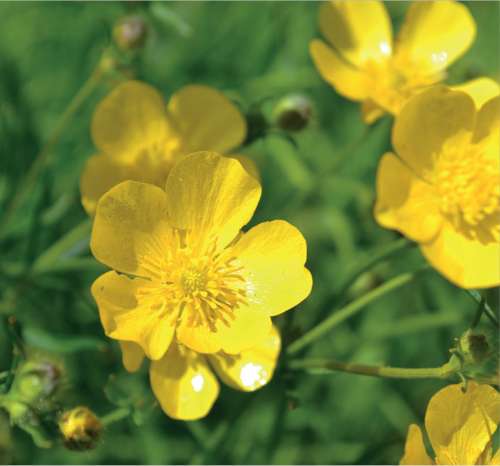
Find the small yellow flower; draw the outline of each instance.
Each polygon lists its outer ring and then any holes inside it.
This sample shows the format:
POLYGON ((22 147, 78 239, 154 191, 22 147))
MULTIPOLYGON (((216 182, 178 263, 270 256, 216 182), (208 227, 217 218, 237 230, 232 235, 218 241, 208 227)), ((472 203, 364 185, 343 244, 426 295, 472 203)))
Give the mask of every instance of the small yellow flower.
POLYGON ((60 418, 58 424, 65 444, 69 449, 78 450, 85 450, 94 448, 102 430, 102 423, 98 418, 91 410, 84 406, 79 406, 63 413, 60 418))
POLYGON ((435 1, 419 1, 411 4, 397 40, 393 42, 393 33, 389 16, 382 2, 375 0, 333 0, 321 5, 319 15, 320 30, 330 45, 320 40, 313 40, 310 45, 310 53, 322 77, 341 94, 350 99, 362 102, 363 119, 368 123, 373 122, 386 112, 397 114, 407 99, 427 86, 445 79, 445 69, 468 49, 475 37, 476 31, 475 22, 465 6, 457 2, 447 0, 435 1))
MULTIPOLYGON (((136 81, 127 81, 117 87, 99 103, 93 117, 91 127, 92 140, 100 152, 88 160, 81 176, 80 185, 82 203, 88 214, 93 215, 99 198, 112 187, 123 181, 130 180, 150 183, 163 187, 169 171, 174 163, 187 154, 201 150, 212 150, 225 154, 240 145, 246 137, 246 123, 241 113, 223 94, 207 86, 197 85, 185 86, 172 95, 167 106, 159 92, 149 85, 136 81)), ((256 170, 251 161, 243 156, 234 156, 253 174, 256 170)))
POLYGON ((421 250, 430 263, 454 284, 466 288, 482 288, 500 285, 500 143, 498 135, 500 124, 500 97, 491 98, 478 111, 470 95, 440 86, 436 86, 410 99, 396 119, 392 137, 395 154, 389 153, 382 156, 377 175, 377 199, 375 207, 375 219, 384 227, 396 229, 420 244, 421 250))
MULTIPOLYGON (((164 189, 148 184, 131 181, 123 182, 106 193, 98 202, 91 239, 91 249, 97 259, 115 270, 102 275, 93 284, 92 293, 98 305, 102 324, 107 335, 122 342, 125 366, 131 371, 140 364, 143 352, 152 360, 151 377, 153 388, 167 413, 173 417, 190 418, 203 416, 216 398, 218 386, 207 365, 205 357, 197 353, 215 355, 221 351, 232 356, 257 349, 268 339, 271 331, 271 316, 281 314, 299 303, 309 295, 312 284, 311 274, 304 266, 306 259, 306 243, 300 232, 285 221, 273 221, 260 224, 243 233, 239 230, 250 220, 260 198, 261 188, 259 182, 245 171, 239 161, 211 152, 199 152, 185 157, 171 169, 164 189), (203 410, 182 400, 183 390, 189 383, 197 395, 196 386, 208 390, 210 404, 205 397, 203 410), (170 406, 166 397, 183 407, 180 413, 170 406), (197 410, 194 415, 189 409, 197 410)), ((231 370, 237 371, 240 363, 223 359, 213 365, 224 372, 223 380, 231 377, 231 370)), ((252 369, 247 368, 247 382, 252 369)))
POLYGON ((426 452, 420 428, 414 424, 410 425, 406 442, 404 455, 399 464, 404 465, 424 465, 439 464, 443 465, 456 464, 466 465, 485 464, 500 464, 500 449, 493 455, 492 447, 493 436, 500 420, 500 395, 492 386, 478 384, 471 381, 467 385, 467 389, 464 393, 460 384, 450 385, 437 392, 431 399, 427 407, 425 418, 425 427, 434 452, 434 461, 426 452))

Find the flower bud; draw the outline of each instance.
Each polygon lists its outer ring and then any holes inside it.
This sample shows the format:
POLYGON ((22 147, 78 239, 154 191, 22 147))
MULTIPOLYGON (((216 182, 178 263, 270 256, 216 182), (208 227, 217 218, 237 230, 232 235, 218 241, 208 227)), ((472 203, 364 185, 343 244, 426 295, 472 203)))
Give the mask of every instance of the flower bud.
POLYGON ((99 438, 102 428, 102 424, 98 417, 88 408, 84 406, 80 406, 64 412, 59 419, 59 429, 63 437, 64 443, 67 448, 73 450, 86 450, 94 448, 99 438))
POLYGON ((139 16, 130 16, 122 19, 117 23, 113 29, 113 38, 118 47, 123 50, 131 50, 141 48, 144 44, 147 37, 147 26, 143 18, 139 16))
POLYGON ((491 356, 492 350, 488 342, 488 338, 485 334, 473 331, 469 329, 460 337, 458 345, 465 363, 474 364, 481 364, 487 360, 491 356))
POLYGON ((10 392, 10 396, 27 404, 35 406, 51 397, 56 391, 60 384, 61 378, 61 371, 59 367, 51 361, 33 359, 35 360, 28 360, 21 365, 16 374, 13 385, 10 392))
POLYGON ((311 119, 313 112, 311 101, 306 96, 297 94, 292 94, 281 99, 276 106, 274 110, 274 120, 276 126, 286 131, 297 132, 302 130, 307 127, 311 119))

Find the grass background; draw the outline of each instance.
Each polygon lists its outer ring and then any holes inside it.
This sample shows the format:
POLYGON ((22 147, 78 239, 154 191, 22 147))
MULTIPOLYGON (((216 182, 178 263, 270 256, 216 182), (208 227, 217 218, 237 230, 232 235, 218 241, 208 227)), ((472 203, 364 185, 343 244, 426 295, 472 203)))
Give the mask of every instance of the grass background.
MULTIPOLYGON (((264 98, 263 111, 268 114, 280 96, 297 92, 307 95, 314 105, 314 118, 309 128, 296 136, 296 146, 281 135, 268 135, 241 151, 254 157, 263 176, 263 198, 252 223, 283 217, 299 227, 309 242, 308 264, 316 281, 310 299, 276 320, 288 340, 302 333, 343 304, 397 274, 417 268, 425 262, 416 248, 407 250, 363 275, 344 297, 331 298, 356 265, 399 236, 376 225, 372 216, 375 170, 381 154, 390 147, 391 119, 387 117, 366 134, 361 144, 353 145, 365 132, 358 106, 336 94, 318 75, 308 54, 308 42, 317 35, 317 2, 17 3, 0 3, 0 214, 68 103, 95 66, 104 47, 110 43, 113 23, 125 15, 138 12, 149 22, 149 38, 143 51, 133 60, 132 75, 158 87, 166 97, 184 84, 203 83, 222 89, 246 111, 264 98)), ((279 369, 271 384, 251 395, 224 388, 210 415, 202 421, 187 423, 171 420, 153 405, 145 369, 135 376, 125 376, 116 344, 105 339, 88 287, 101 269, 90 261, 71 271, 32 274, 31 265, 47 248, 86 218, 79 201, 78 181, 84 162, 94 152, 89 136, 89 123, 95 103, 112 88, 110 82, 99 87, 64 131, 51 160, 7 230, 0 233, 0 314, 16 316, 29 351, 49 355, 64 366, 64 385, 60 400, 62 408, 84 403, 101 415, 130 399, 143 399, 145 404, 134 417, 109 426, 94 451, 72 453, 59 444, 45 451, 36 447, 29 436, 0 416, 0 462, 33 463, 397 463, 402 453, 407 427, 413 421, 421 424, 428 399, 443 383, 436 381, 394 381, 343 374, 309 374, 279 369)), ((476 304, 431 270, 416 281, 379 300, 308 348, 306 355, 332 357, 340 360, 410 367, 438 366, 448 359, 448 350, 472 320, 476 304)), ((481 75, 500 79, 498 28, 500 21, 499 2, 466 2, 478 25, 476 43, 450 70, 448 82, 455 83, 481 75)), ((0 327, 0 371, 10 367, 11 345, 4 324, 0 327)), ((396 26, 402 22, 408 2, 388 2, 388 8, 396 26)), ((65 253, 82 257, 90 256, 86 240, 65 253)))

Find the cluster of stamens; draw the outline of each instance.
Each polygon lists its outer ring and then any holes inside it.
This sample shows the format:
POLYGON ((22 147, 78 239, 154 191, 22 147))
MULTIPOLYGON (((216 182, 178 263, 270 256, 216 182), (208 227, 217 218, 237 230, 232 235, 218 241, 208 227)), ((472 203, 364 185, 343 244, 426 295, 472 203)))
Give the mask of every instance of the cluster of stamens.
POLYGON ((215 239, 210 241, 201 241, 192 234, 184 230, 172 229, 166 255, 164 250, 162 263, 151 263, 151 272, 156 274, 150 289, 145 288, 144 300, 149 300, 155 311, 159 312, 162 318, 184 319, 188 326, 196 327, 205 325, 212 331, 216 331, 218 323, 229 325, 234 318, 234 311, 246 302, 245 278, 242 274, 243 270, 235 257, 230 255, 229 250, 219 248, 215 239))
POLYGON ((500 241, 500 170, 499 161, 486 156, 479 145, 468 144, 459 146, 452 141, 444 145, 438 157, 436 157, 433 182, 439 194, 441 210, 455 227, 472 239, 477 239, 483 242, 500 241))

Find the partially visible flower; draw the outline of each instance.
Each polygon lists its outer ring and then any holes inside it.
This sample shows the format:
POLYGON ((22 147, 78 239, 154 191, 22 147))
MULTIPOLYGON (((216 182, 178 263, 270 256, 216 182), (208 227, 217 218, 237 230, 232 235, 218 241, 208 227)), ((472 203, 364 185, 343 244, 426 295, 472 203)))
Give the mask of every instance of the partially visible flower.
MULTIPOLYGON (((107 335, 122 342, 124 364, 130 370, 137 368, 144 354, 154 361, 151 370, 152 385, 166 412, 173 417, 186 418, 202 417, 217 397, 218 386, 201 353, 213 355, 212 363, 216 370, 224 373, 223 380, 232 380, 242 388, 256 388, 259 384, 257 375, 255 387, 251 386, 250 366, 240 375, 239 364, 261 358, 251 351, 260 351, 271 331, 271 316, 281 314, 299 303, 309 295, 312 284, 311 274, 304 266, 306 259, 306 243, 300 232, 285 221, 273 221, 260 224, 243 233, 239 230, 250 220, 259 200, 261 189, 257 180, 246 172, 238 161, 209 152, 199 152, 185 157, 171 169, 164 190, 151 185, 132 181, 123 182, 106 193, 98 203, 91 239, 91 248, 95 258, 117 271, 105 273, 93 283, 92 292, 98 305, 102 324, 107 335), (204 405, 184 405, 184 390, 189 386, 204 387, 209 391, 204 405), (223 353, 242 356, 240 360, 224 359, 216 359, 223 353), (165 389, 156 388, 169 383, 168 401, 165 389)), ((271 373, 278 350, 266 372, 271 373)), ((192 394, 198 396, 199 391, 191 387, 192 394)))
POLYGON ((64 412, 61 416, 58 423, 60 432, 61 432, 65 446, 70 449, 75 450, 86 450, 94 448, 99 438, 102 428, 102 424, 98 417, 88 408, 84 406, 80 406, 64 412))
MULTIPOLYGON (((172 95, 167 106, 160 92, 147 84, 136 81, 127 81, 117 87, 99 103, 93 116, 91 127, 92 138, 99 152, 87 161, 80 180, 81 201, 88 214, 93 215, 99 198, 110 189, 123 181, 134 180, 164 187, 167 176, 174 163, 189 153, 201 150, 212 150, 225 154, 238 147, 246 138, 246 122, 239 110, 222 94, 211 87, 200 85, 185 86, 172 95)), ((239 160, 253 175, 256 169, 251 160, 242 156, 232 156, 239 160)))
POLYGON ((320 30, 330 45, 320 40, 313 40, 310 45, 310 53, 322 77, 345 97, 362 103, 362 111, 365 122, 371 123, 387 112, 397 115, 406 100, 426 87, 441 81, 445 78, 445 70, 469 48, 475 37, 476 26, 473 18, 464 4, 450 0, 413 2, 409 7, 405 21, 394 44, 391 22, 383 2, 376 0, 332 0, 321 5, 319 13, 320 30))
POLYGON ((425 418, 425 427, 434 452, 433 457, 429 456, 424 445, 422 433, 418 425, 413 424, 409 426, 404 455, 399 464, 404 465, 427 465, 436 464, 440 465, 459 464, 464 465, 487 464, 500 464, 500 449, 493 453, 493 436, 500 420, 500 395, 492 386, 478 384, 470 380, 464 393, 461 384, 450 385, 437 392, 431 399, 427 407, 425 418))
POLYGON ((498 136, 500 127, 500 96, 490 99, 477 111, 473 99, 463 92, 450 90, 442 86, 436 86, 410 99, 396 119, 392 137, 395 154, 389 153, 382 156, 377 175, 377 199, 375 207, 375 219, 384 227, 396 229, 420 244, 422 252, 432 265, 454 284, 466 288, 486 288, 500 285, 500 141, 498 136))

